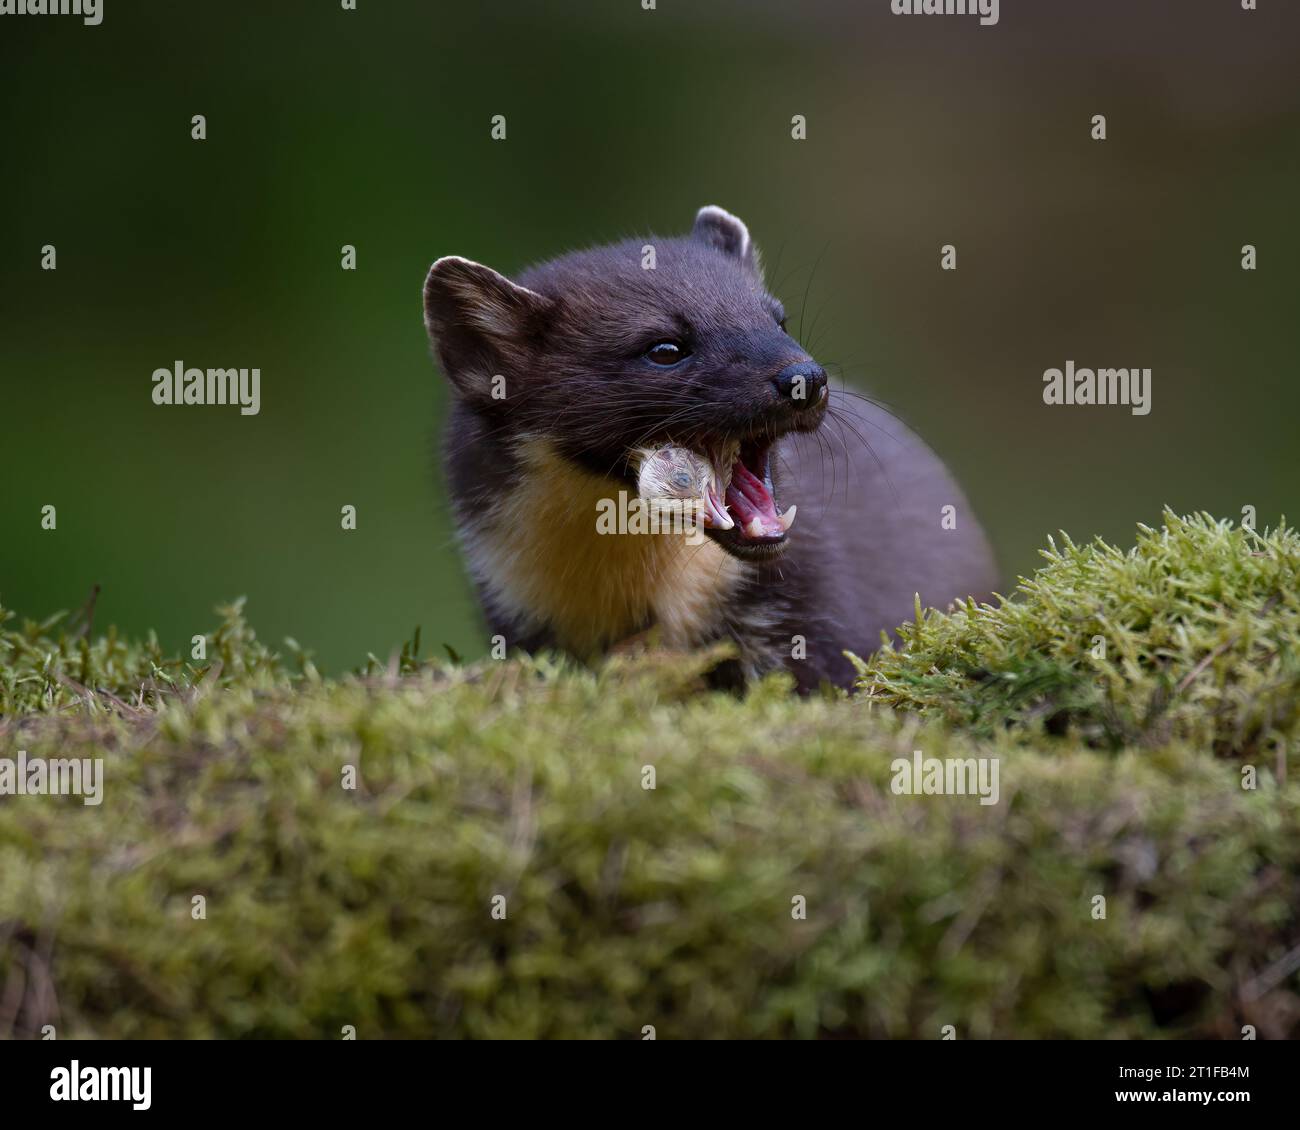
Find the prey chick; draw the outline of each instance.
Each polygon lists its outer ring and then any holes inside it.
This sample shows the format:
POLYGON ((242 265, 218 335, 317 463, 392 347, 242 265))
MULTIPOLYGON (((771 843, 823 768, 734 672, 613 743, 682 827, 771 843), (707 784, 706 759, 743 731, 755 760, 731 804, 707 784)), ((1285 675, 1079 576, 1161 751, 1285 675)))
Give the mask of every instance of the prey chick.
POLYGON ((656 449, 640 448, 634 454, 638 465, 638 496, 653 506, 667 502, 678 504, 698 503, 705 528, 731 529, 735 524, 722 501, 727 487, 728 469, 719 467, 691 449, 675 445, 668 445, 656 449))

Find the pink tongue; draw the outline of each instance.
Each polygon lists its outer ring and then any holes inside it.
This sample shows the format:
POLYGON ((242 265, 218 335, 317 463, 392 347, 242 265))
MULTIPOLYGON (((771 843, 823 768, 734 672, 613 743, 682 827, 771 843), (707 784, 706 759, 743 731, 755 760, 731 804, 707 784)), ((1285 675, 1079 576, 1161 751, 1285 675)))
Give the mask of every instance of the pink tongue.
POLYGON ((774 500, 763 484, 742 462, 737 461, 733 468, 731 481, 726 492, 726 504, 744 533, 749 533, 750 525, 755 518, 759 519, 761 532, 758 536, 771 537, 780 537, 785 531, 778 518, 774 500))

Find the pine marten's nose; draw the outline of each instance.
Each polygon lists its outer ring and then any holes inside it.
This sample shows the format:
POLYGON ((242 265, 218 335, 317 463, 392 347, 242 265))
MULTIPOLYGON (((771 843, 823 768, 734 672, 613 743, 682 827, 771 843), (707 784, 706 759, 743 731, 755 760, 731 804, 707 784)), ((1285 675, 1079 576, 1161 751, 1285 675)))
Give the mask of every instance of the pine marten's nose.
POLYGON ((789 365, 772 379, 779 395, 797 409, 811 408, 820 405, 826 395, 827 379, 824 371, 815 361, 805 360, 789 365))

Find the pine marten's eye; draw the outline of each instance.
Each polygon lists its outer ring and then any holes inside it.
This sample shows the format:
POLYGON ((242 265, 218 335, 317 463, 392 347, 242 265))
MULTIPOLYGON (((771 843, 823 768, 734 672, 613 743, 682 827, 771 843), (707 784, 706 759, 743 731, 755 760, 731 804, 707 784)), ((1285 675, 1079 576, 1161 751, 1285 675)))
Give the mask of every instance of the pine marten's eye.
POLYGON ((676 342, 666 341, 657 343, 649 348, 644 354, 645 358, 657 365, 664 366, 672 366, 690 355, 686 347, 676 342))
POLYGON ((671 477, 671 485, 682 490, 692 485, 692 479, 690 474, 684 470, 680 470, 673 473, 671 477))

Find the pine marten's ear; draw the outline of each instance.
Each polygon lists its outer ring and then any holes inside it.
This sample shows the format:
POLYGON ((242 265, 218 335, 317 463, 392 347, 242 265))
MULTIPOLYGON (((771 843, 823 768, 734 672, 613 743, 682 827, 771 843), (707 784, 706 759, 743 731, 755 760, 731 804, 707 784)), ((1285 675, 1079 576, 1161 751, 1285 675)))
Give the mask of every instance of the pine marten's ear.
POLYGON ((430 269, 424 288, 425 325, 446 376, 463 396, 480 398, 492 396, 495 375, 517 374, 528 362, 528 343, 539 336, 554 311, 554 301, 515 284, 490 268, 455 255, 438 259, 430 269))
POLYGON ((744 266, 758 273, 759 267, 757 252, 752 243, 747 226, 737 217, 716 205, 709 205, 700 209, 696 216, 692 233, 692 237, 740 261, 744 266))

